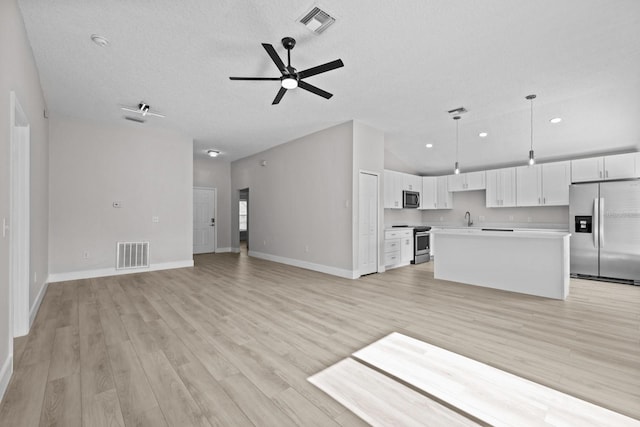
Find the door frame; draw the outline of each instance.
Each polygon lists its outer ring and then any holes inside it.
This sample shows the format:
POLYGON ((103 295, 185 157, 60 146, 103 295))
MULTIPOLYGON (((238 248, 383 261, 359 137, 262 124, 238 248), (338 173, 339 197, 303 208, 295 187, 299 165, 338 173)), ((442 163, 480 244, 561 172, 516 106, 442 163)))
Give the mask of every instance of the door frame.
MULTIPOLYGON (((28 334, 30 327, 29 304, 30 278, 30 125, 27 117, 15 93, 11 90, 10 95, 10 214, 9 241, 9 274, 10 328, 15 338, 28 334)), ((12 353, 13 344, 11 339, 10 348, 12 353)))
POLYGON ((383 221, 383 212, 381 216, 381 200, 384 204, 384 197, 381 197, 380 190, 381 173, 363 169, 358 170, 358 193, 357 204, 358 226, 358 231, 356 236, 358 244, 357 255, 357 265, 355 266, 357 273, 356 277, 361 276, 360 269, 360 232, 359 228, 360 224, 359 214, 360 206, 360 179, 362 174, 371 175, 376 177, 376 192, 377 198, 376 221, 376 273, 385 272, 383 260, 381 265, 381 230, 381 221, 383 221))
MULTIPOLYGON (((217 213, 218 207, 217 192, 217 188, 213 187, 194 186, 192 191, 201 190, 213 191, 214 207, 213 217, 215 218, 214 234, 213 239, 214 249, 213 253, 216 253, 218 248, 217 239, 218 235, 217 231, 219 223, 217 213)), ((192 214, 195 215, 195 210, 192 214)), ((193 234, 193 229, 192 232, 193 234)), ((193 247, 192 250, 193 252, 193 247)))

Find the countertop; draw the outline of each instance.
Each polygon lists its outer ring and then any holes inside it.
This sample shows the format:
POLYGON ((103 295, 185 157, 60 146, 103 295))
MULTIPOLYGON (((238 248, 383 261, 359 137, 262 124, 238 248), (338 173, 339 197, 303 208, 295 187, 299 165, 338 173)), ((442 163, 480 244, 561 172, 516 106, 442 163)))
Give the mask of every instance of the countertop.
POLYGON ((549 230, 523 229, 513 229, 513 231, 499 231, 501 230, 496 228, 486 229, 468 227, 470 228, 442 228, 436 229, 432 228, 431 234, 440 235, 451 235, 481 237, 494 237, 517 238, 563 238, 571 235, 567 231, 549 230))

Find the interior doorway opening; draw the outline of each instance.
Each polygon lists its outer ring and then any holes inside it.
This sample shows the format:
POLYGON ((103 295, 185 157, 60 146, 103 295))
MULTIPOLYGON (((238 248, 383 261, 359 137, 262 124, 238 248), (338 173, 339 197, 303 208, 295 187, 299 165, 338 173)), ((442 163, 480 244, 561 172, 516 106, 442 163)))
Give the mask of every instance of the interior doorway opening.
POLYGON ((241 252, 248 253, 249 247, 249 188, 239 190, 239 204, 238 208, 239 216, 238 218, 239 222, 239 236, 240 248, 241 252))

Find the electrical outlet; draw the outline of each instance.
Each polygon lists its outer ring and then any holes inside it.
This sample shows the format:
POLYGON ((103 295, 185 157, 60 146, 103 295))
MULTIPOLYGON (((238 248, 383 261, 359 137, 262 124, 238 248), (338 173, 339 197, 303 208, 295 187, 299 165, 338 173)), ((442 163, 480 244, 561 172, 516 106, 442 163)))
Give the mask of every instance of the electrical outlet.
POLYGON ((265 240, 263 240, 263 245, 266 246, 267 245, 267 241, 265 240))
POLYGON ((34 272, 34 280, 33 278, 34 283, 37 283, 37 272, 34 272))
POLYGON ((157 216, 153 216, 152 218, 152 222, 155 223, 159 223, 159 217, 157 216))
POLYGON ((443 221, 443 217, 442 216, 439 218, 440 222, 442 222, 443 221))
POLYGON ((532 217, 528 217, 527 219, 530 224, 532 221, 532 217))
POLYGON ((116 208, 121 208, 122 206, 122 202, 120 201, 114 201, 112 204, 113 207, 116 208))
POLYGON ((509 221, 513 221, 514 220, 514 216, 512 215, 509 216, 509 221))
POLYGON ((87 259, 91 256, 90 255, 89 251, 85 251, 83 254, 83 259, 87 259))
POLYGON ((485 217, 484 215, 480 215, 479 217, 479 221, 485 221, 485 217))
POLYGON ((307 245, 305 245, 305 252, 307 252, 308 254, 309 250, 309 246, 307 245))

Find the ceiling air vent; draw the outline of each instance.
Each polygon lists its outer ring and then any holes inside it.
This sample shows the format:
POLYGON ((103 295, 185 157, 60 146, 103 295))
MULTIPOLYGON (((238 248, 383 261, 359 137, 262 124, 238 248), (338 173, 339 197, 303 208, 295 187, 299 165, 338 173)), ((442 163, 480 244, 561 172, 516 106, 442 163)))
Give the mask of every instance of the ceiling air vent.
POLYGON ((128 116, 124 116, 125 120, 134 121, 132 122, 140 123, 144 123, 147 122, 143 119, 135 117, 128 116))
POLYGON ((453 116, 457 116, 465 113, 468 111, 467 109, 463 107, 458 107, 460 108, 453 109, 448 111, 449 114, 453 116))
POLYGON ((324 31, 331 25, 335 22, 335 18, 332 17, 327 13, 323 11, 317 7, 314 7, 313 9, 302 17, 299 22, 305 25, 308 29, 317 34, 320 34, 324 31))

